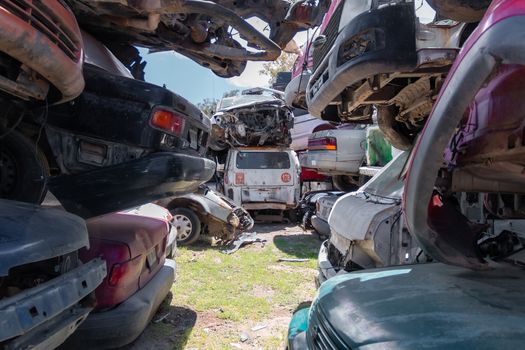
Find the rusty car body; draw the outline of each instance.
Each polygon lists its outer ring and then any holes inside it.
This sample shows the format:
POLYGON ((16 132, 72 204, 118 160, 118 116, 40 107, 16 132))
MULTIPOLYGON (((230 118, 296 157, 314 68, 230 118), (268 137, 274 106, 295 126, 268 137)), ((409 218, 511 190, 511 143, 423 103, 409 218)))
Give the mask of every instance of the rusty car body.
POLYGON ((240 75, 244 69, 247 61, 275 60, 298 31, 305 30, 319 24, 330 1, 324 0, 316 2, 303 0, 295 2, 283 0, 258 1, 254 0, 241 1, 225 0, 210 1, 190 0, 143 0, 139 1, 129 0, 78 0, 69 2, 82 27, 109 46, 122 48, 121 52, 125 57, 130 45, 146 47, 154 51, 174 50, 188 57, 222 77, 230 77, 240 75), (268 24, 270 31, 269 38, 245 20, 252 17, 256 17, 268 24), (242 46, 243 41, 248 45, 242 46))
POLYGON ((173 217, 172 224, 177 233, 177 244, 184 245, 190 244, 198 240, 201 235, 205 235, 217 242, 224 243, 230 242, 240 233, 253 227, 254 221, 248 212, 228 198, 205 185, 201 185, 197 191, 180 196, 168 198, 157 201, 157 204, 162 205, 170 211, 173 217))

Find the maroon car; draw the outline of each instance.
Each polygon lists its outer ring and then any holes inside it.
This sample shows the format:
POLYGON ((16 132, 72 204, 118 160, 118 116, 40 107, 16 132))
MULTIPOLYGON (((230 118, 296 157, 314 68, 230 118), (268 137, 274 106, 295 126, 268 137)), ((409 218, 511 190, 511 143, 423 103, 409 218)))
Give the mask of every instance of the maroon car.
POLYGON ((166 209, 150 204, 137 209, 100 216, 87 220, 90 243, 90 249, 83 249, 80 254, 81 260, 88 261, 98 256, 106 261, 108 274, 101 284, 95 291, 97 305, 87 319, 65 343, 65 348, 94 348, 98 349, 119 347, 132 342, 141 334, 169 292, 174 281, 176 268, 174 260, 166 259, 167 241, 171 226, 168 220, 170 215, 166 209), (153 205, 158 210, 150 210, 153 205))

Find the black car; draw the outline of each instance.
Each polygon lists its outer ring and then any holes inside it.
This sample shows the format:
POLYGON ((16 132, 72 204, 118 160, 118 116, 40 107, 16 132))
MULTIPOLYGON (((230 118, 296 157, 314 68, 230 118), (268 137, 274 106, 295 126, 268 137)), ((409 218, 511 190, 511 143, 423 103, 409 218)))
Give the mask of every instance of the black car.
MULTIPOLYGON (((135 79, 125 67, 107 48, 90 36, 84 33, 85 58, 84 67, 85 90, 79 97, 65 104, 51 106, 32 112, 35 120, 43 125, 44 131, 37 136, 42 153, 25 155, 26 162, 40 161, 39 165, 27 166, 26 170, 35 169, 35 174, 31 174, 35 179, 42 178, 48 181, 32 181, 29 190, 36 194, 28 197, 33 201, 40 201, 46 185, 67 210, 85 218, 130 207, 167 196, 191 192, 213 175, 215 163, 203 157, 206 152, 211 124, 209 118, 190 102, 165 88, 135 79), (48 169, 47 173, 42 173, 41 168, 48 169)), ((22 132, 31 135, 29 125, 21 125, 22 132)), ((27 200, 13 195, 7 198, 27 200)))

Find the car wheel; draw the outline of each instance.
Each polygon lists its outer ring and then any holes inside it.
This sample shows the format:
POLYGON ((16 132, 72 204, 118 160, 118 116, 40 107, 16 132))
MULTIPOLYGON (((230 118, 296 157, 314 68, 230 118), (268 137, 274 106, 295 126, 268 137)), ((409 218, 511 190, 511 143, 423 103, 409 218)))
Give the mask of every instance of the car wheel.
POLYGON ((198 217, 191 209, 183 208, 175 208, 170 211, 173 217, 172 224, 177 230, 177 236, 176 240, 178 245, 188 245, 193 243, 198 240, 201 230, 201 225, 200 221, 198 217))
POLYGON ((292 209, 288 210, 288 217, 291 223, 298 223, 298 218, 297 214, 296 209, 292 209))
POLYGON ((34 143, 20 133, 13 131, 0 140, 0 197, 3 198, 38 204, 42 202, 46 193, 45 179, 49 174, 49 168, 46 160, 43 154, 34 143))
POLYGON ((346 192, 356 191, 359 187, 359 176, 337 175, 336 175, 332 177, 333 184, 338 190, 346 192))
POLYGON ((462 22, 475 22, 480 21, 491 1, 489 0, 428 0, 429 5, 442 17, 462 22))

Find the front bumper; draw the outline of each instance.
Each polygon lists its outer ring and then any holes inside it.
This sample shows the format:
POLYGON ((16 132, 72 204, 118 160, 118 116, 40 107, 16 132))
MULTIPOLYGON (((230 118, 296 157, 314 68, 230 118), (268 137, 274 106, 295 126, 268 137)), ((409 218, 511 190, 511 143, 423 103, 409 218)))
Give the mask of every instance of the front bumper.
POLYGON ((308 315, 310 308, 303 308, 298 310, 294 313, 290 322, 287 337, 287 344, 288 342, 287 350, 299 350, 308 349, 308 345, 306 339, 306 331, 308 328, 308 315))
POLYGON ((324 282, 329 279, 335 276, 337 272, 331 263, 328 258, 328 251, 327 247, 328 241, 324 241, 321 246, 318 255, 318 276, 316 282, 318 287, 324 282))
POLYGON ((330 227, 327 221, 324 220, 320 218, 316 215, 311 216, 311 223, 314 228, 320 235, 325 236, 329 236, 330 234, 330 227))
MULTIPOLYGON (((79 28, 75 18, 71 12, 61 1, 53 0, 42 2, 25 1, 10 1, 2 1, 2 9, 0 13, 0 22, 2 26, 0 33, 0 50, 13 58, 26 65, 39 74, 59 90, 61 94, 61 101, 71 100, 80 94, 85 86, 82 71, 82 42, 79 28)), ((43 88, 36 80, 27 78, 13 80, 0 75, 0 89, 23 99, 33 98, 39 100, 45 99, 47 95, 47 88, 43 88)))
POLYGON ((158 308, 169 292, 175 279, 176 267, 175 261, 166 258, 165 264, 149 282, 147 285, 121 304, 111 310, 90 314, 88 318, 68 340, 63 347, 67 349, 87 348, 98 349, 115 348, 123 346, 130 343, 136 339, 143 331, 156 312, 158 308))
POLYGON ((139 159, 73 175, 64 175, 49 179, 49 188, 65 209, 86 219, 92 217, 132 207, 157 200, 164 197, 173 196, 195 191, 199 185, 207 181, 214 175, 215 163, 206 158, 166 152, 158 152, 139 159))
POLYGON ((94 290, 102 281, 106 274, 106 262, 100 259, 95 259, 87 263, 38 286, 19 293, 12 297, 1 299, 0 304, 0 342, 19 336, 22 336, 13 340, 18 344, 30 343, 36 339, 43 341, 41 331, 49 332, 49 337, 54 339, 54 343, 60 344, 71 332, 63 332, 63 328, 69 328, 70 322, 63 321, 68 317, 63 315, 66 310, 71 309, 94 290), (52 324, 61 328, 49 328, 52 324))
POLYGON ((411 71, 415 69, 417 65, 415 15, 413 2, 392 6, 386 6, 378 10, 368 11, 355 17, 339 34, 333 46, 312 74, 307 87, 306 95, 309 112, 314 116, 321 117, 325 108, 333 101, 337 99, 339 94, 348 87, 358 82, 378 74, 411 71), (353 53, 348 57, 342 53, 350 51, 352 47, 367 47, 361 51, 353 53), (371 44, 362 46, 363 41, 371 41, 371 44))

